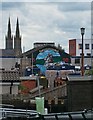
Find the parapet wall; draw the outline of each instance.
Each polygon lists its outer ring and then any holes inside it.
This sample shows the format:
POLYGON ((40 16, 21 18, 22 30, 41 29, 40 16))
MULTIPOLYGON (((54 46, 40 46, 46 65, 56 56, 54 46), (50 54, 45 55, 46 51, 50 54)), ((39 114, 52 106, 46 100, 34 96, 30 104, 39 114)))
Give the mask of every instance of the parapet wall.
POLYGON ((93 79, 92 81, 91 77, 86 76, 82 77, 77 76, 79 77, 74 78, 76 77, 70 78, 70 79, 67 83, 67 88, 68 102, 68 111, 76 111, 80 110, 89 109, 93 108, 93 79))

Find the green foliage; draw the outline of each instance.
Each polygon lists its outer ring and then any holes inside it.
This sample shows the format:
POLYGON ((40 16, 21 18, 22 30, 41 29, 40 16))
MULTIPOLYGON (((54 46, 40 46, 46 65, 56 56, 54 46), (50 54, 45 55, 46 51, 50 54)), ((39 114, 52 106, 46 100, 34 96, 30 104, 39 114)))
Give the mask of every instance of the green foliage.
POLYGON ((93 75, 93 69, 89 70, 85 70, 85 75, 93 75))
POLYGON ((18 88, 20 90, 25 90, 27 88, 25 86, 21 85, 19 85, 18 88))

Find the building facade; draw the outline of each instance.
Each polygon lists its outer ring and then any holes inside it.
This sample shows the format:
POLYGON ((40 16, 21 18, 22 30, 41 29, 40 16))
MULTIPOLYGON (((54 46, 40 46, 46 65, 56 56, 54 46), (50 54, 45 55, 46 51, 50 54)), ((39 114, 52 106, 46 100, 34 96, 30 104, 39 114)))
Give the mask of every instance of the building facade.
POLYGON ((0 69, 0 91, 1 89, 0 94, 18 94, 18 87, 20 83, 19 72, 17 71, 7 71, 3 70, 2 72, 0 69))
POLYGON ((44 42, 37 42, 35 43, 34 44, 34 48, 35 48, 48 45, 55 46, 55 43, 53 42, 46 42, 48 43, 44 42))
POLYGON ((9 70, 13 68, 15 68, 16 61, 17 63, 18 61, 18 57, 21 53, 22 55, 21 42, 21 37, 20 33, 19 24, 18 18, 17 17, 16 30, 14 37, 12 34, 11 25, 10 17, 9 16, 8 24, 7 35, 6 33, 5 40, 5 49, 0 49, 0 61, 1 65, 0 63, 0 69, 4 69, 9 70))
MULTIPOLYGON (((69 40, 69 54, 73 57, 71 59, 71 63, 77 65, 81 65, 81 61, 82 49, 82 40, 80 39, 73 39, 69 40)), ((92 54, 93 48, 93 44, 91 39, 84 39, 84 43, 83 47, 84 45, 83 51, 84 49, 84 65, 89 64, 87 65, 91 65, 91 59, 93 55, 92 54)))
POLYGON ((15 56, 20 55, 22 53, 21 46, 21 39, 19 27, 19 22, 17 17, 16 30, 14 37, 11 32, 11 24, 10 19, 9 17, 8 26, 7 34, 5 38, 6 42, 5 40, 6 46, 6 48, 4 49, 9 50, 14 50, 15 54, 15 56), (14 47, 13 45, 14 42, 14 47))

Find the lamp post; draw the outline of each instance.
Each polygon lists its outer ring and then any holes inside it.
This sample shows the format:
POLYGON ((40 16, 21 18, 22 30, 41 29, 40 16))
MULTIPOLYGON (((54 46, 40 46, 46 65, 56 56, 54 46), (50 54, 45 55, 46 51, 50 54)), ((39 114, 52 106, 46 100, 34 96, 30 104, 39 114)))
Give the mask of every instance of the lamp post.
POLYGON ((40 88, 40 86, 39 77, 37 73, 36 75, 37 79, 36 77, 37 81, 37 85, 38 89, 39 97, 41 97, 40 88))
POLYGON ((33 74, 33 52, 32 54, 32 76, 33 74))
POLYGON ((81 29, 82 41, 82 49, 81 62, 81 75, 84 76, 84 58, 83 45, 83 37, 85 32, 85 28, 81 27, 83 28, 79 28, 81 29))

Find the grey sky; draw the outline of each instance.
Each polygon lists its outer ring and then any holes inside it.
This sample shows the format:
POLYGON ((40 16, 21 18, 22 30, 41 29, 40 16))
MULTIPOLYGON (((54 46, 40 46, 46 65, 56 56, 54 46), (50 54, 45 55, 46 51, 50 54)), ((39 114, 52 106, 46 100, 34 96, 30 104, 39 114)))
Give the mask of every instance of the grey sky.
POLYGON ((19 18, 20 28, 20 30, 22 38, 22 47, 25 46, 25 50, 29 50, 29 49, 33 48, 33 43, 41 41, 42 42, 55 42, 57 46, 57 44, 61 44, 62 48, 64 48, 68 53, 68 40, 72 38, 80 39, 81 35, 80 34, 80 29, 81 27, 85 27, 86 29, 84 38, 91 38, 91 2, 52 2, 52 0, 50 0, 51 2, 50 4, 49 0, 43 0, 46 2, 10 2, 8 1, 10 0, 6 0, 7 2, 3 2, 1 6, 2 6, 2 9, 0 9, 0 14, 2 17, 2 21, 0 21, 2 25, 2 30, 0 26, 0 34, 2 32, 2 36, 0 40, 2 44, 2 46, 0 43, 0 48, 4 48, 5 43, 5 36, 7 32, 7 24, 9 16, 10 16, 11 22, 11 27, 13 36, 15 33, 16 21, 17 17, 19 18))

